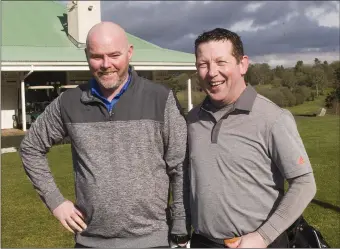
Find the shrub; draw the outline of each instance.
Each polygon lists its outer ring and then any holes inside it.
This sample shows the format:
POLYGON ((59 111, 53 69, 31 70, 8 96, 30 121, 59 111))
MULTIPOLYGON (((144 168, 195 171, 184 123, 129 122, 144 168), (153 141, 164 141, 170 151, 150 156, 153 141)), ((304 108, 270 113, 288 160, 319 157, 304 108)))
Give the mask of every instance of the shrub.
POLYGON ((316 93, 313 91, 312 90, 310 97, 306 100, 309 101, 314 101, 315 99, 316 93))
POLYGON ((292 92, 286 87, 281 87, 280 90, 282 93, 284 97, 284 107, 288 106, 290 107, 295 105, 296 103, 296 98, 292 92))
POLYGON ((274 78, 271 83, 271 84, 274 88, 279 87, 281 87, 282 83, 282 79, 280 78, 274 78))
POLYGON ((284 107, 285 105, 285 98, 283 94, 280 90, 279 88, 274 88, 270 89, 262 89, 258 90, 258 93, 262 95, 270 100, 276 104, 281 107, 284 107))
POLYGON ((325 107, 335 114, 339 114, 339 110, 340 96, 340 86, 337 87, 337 88, 328 94, 325 100, 325 107))
POLYGON ((294 95, 296 99, 296 105, 299 105, 304 103, 304 99, 305 99, 304 95, 298 92, 295 92, 294 95))
POLYGON ((312 91, 311 88, 310 88, 306 86, 297 86, 294 90, 294 94, 297 93, 298 93, 298 96, 301 95, 303 96, 303 101, 305 101, 309 99, 310 99, 312 91))

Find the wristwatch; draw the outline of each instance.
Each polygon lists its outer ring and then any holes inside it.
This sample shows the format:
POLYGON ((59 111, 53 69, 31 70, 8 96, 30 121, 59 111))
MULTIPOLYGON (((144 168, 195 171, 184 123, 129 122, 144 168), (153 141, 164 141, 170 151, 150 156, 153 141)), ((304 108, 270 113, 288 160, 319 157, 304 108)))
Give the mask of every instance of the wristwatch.
POLYGON ((171 241, 172 241, 177 244, 182 244, 188 242, 190 238, 189 235, 183 235, 171 234, 170 237, 171 241))

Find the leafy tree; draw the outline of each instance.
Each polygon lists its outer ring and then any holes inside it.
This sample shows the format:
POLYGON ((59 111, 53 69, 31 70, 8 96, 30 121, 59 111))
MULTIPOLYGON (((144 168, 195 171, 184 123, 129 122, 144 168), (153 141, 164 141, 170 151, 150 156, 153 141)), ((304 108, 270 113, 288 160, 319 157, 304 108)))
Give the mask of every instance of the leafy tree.
POLYGON ((265 63, 260 64, 256 63, 258 64, 251 64, 249 67, 245 77, 245 80, 251 84, 252 85, 260 85, 269 84, 270 82, 273 78, 273 74, 270 68, 269 64, 265 63))
POLYGON ((321 65, 321 61, 317 58, 315 58, 314 61, 314 66, 320 66, 321 65))
POLYGON ((331 109, 329 110, 335 113, 335 114, 339 114, 340 108, 340 83, 337 88, 330 93, 328 95, 325 100, 325 104, 326 108, 331 109))
POLYGON ((303 62, 304 61, 299 60, 298 62, 297 60, 296 66, 295 64, 294 71, 295 73, 302 72, 303 62))
POLYGON ((286 70, 283 75, 282 80, 282 86, 288 87, 290 90, 291 92, 294 89, 297 83, 297 79, 293 71, 291 70, 286 70))
POLYGON ((320 96, 319 95, 321 91, 322 93, 325 86, 327 83, 327 79, 325 73, 322 69, 318 67, 314 67, 310 75, 310 81, 312 85, 313 89, 314 87, 316 91, 316 96, 320 96))
POLYGON ((290 107, 295 105, 296 103, 296 98, 293 93, 292 93, 288 87, 281 87, 280 90, 282 92, 283 96, 283 105, 284 107, 288 106, 290 107))
POLYGON ((273 80, 271 81, 271 85, 274 87, 281 87, 282 85, 282 79, 278 77, 275 76, 273 80))
POLYGON ((299 86, 294 89, 294 94, 299 94, 299 97, 303 98, 302 99, 301 101, 303 102, 307 100, 313 100, 312 97, 313 99, 311 88, 306 86, 299 86))
POLYGON ((282 79, 283 74, 285 70, 285 69, 282 65, 280 66, 276 66, 274 70, 274 75, 277 77, 282 79))
POLYGON ((296 71, 295 75, 297 83, 297 85, 308 85, 308 79, 309 79, 307 74, 306 74, 301 71, 297 72, 296 71))

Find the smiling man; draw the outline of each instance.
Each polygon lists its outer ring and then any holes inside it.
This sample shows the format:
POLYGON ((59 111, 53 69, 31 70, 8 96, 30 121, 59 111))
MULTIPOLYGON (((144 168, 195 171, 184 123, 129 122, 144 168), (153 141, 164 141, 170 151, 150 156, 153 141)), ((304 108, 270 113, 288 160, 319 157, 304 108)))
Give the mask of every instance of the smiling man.
POLYGON ((288 240, 286 230, 303 212, 315 194, 316 188, 311 165, 296 126, 293 116, 286 110, 280 108, 269 100, 257 93, 251 85, 246 84, 244 79, 248 66, 248 57, 244 54, 242 41, 238 35, 228 30, 218 28, 201 34, 195 41, 196 65, 201 86, 207 95, 205 100, 188 113, 188 133, 190 164, 191 196, 191 216, 194 232, 191 241, 192 248, 214 247, 237 247, 241 248, 288 247, 288 240), (288 191, 284 193, 284 179, 289 181, 288 191))
POLYGON ((129 44, 125 31, 118 25, 107 21, 94 26, 88 33, 86 55, 93 78, 89 83, 67 91, 54 100, 33 124, 22 142, 20 150, 25 171, 47 207, 66 229, 75 234, 76 247, 140 248, 153 247, 169 247, 169 237, 177 243, 185 243, 188 239, 187 227, 190 223, 188 205, 185 205, 183 196, 189 194, 188 182, 185 177, 187 173, 186 155, 187 137, 186 122, 178 107, 177 100, 170 89, 140 77, 129 65, 133 52, 133 46, 129 44), (67 136, 70 136, 75 180, 76 203, 66 200, 58 188, 49 169, 46 154, 52 146, 67 136), (172 190, 172 205, 168 207, 169 188, 172 190))

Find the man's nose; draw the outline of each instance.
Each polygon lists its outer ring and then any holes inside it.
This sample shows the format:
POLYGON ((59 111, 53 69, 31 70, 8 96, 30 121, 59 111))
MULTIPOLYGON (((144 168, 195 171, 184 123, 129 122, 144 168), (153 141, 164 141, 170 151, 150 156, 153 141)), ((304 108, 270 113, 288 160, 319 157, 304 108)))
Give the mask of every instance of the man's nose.
POLYGON ((104 55, 102 63, 102 68, 106 68, 105 69, 110 67, 109 57, 105 55, 104 55))
POLYGON ((214 78, 218 73, 218 71, 217 66, 216 66, 212 64, 210 66, 209 64, 209 69, 208 74, 210 78, 214 78))

